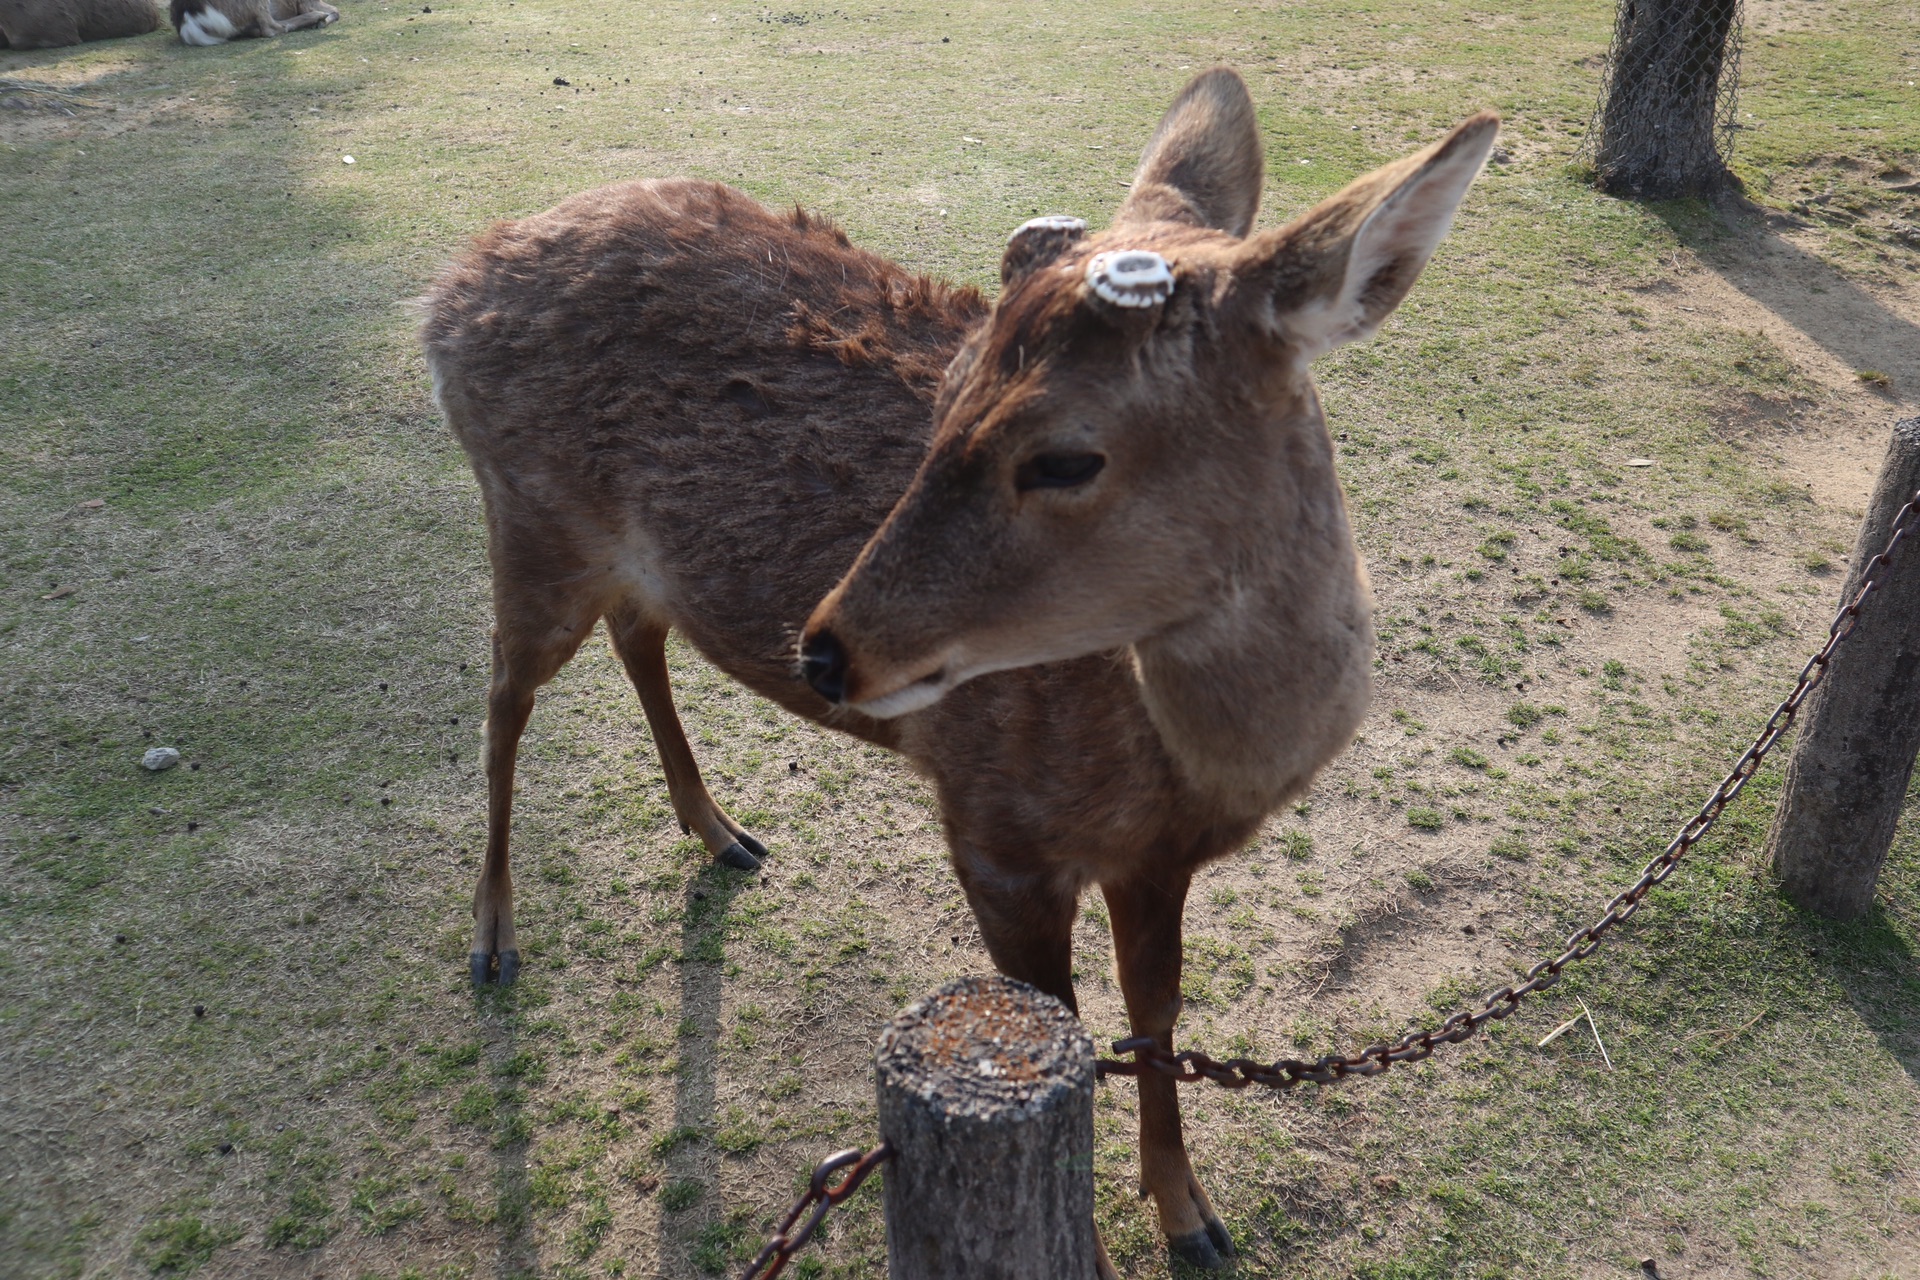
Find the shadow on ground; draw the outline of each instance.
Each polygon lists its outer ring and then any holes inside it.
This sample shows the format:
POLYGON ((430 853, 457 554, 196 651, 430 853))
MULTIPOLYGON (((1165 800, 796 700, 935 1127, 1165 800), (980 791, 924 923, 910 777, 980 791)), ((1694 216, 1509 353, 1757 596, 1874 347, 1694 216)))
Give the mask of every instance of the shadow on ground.
POLYGON ((1889 309, 1883 302, 1828 263, 1778 234, 1779 216, 1729 201, 1712 208, 1694 200, 1649 204, 1650 209, 1727 284, 1780 319, 1808 341, 1853 371, 1880 370, 1892 376, 1894 389, 1910 394, 1920 386, 1920 326, 1889 309))

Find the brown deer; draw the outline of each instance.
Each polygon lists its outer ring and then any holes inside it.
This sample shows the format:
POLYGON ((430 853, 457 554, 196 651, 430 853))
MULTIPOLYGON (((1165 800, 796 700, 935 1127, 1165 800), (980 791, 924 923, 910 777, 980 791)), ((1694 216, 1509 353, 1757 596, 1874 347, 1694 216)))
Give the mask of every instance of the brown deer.
MULTIPOLYGON (((687 180, 617 183, 486 233, 431 288, 423 337, 439 403, 470 458, 486 504, 496 612, 486 743, 490 837, 475 900, 474 981, 512 981, 518 966, 507 850, 516 748, 536 694, 604 618, 648 716, 677 816, 723 863, 751 869, 766 852, 705 790, 671 701, 664 640, 675 627, 717 666, 794 713, 900 751, 936 785, 953 862, 996 966, 1074 1005, 1069 948, 1078 895, 1091 883, 1105 894, 1131 1029, 1169 1046, 1178 1011, 1183 901, 1195 869, 1236 849, 1352 738, 1370 694, 1370 603, 1308 362, 1375 329, 1416 281, 1493 143, 1497 117, 1478 115, 1426 150, 1365 177, 1282 228, 1250 235, 1263 179, 1253 104, 1235 72, 1215 68, 1190 84, 1162 120, 1110 229, 1090 236, 1076 219, 1039 219, 1015 232, 1004 257, 999 301, 905 273, 801 211, 779 216, 725 185, 687 180)), ((1234 1249, 1189 1165, 1172 1081, 1141 1078, 1141 1181, 1177 1254, 1215 1266, 1234 1249)))
POLYGON ((27 50, 63 47, 85 42, 139 35, 155 31, 160 25, 159 10, 153 0, 0 0, 0 48, 27 50))
POLYGON ((170 19, 183 44, 210 47, 235 39, 276 37, 297 30, 330 24, 339 18, 339 10, 321 0, 171 0, 170 19))

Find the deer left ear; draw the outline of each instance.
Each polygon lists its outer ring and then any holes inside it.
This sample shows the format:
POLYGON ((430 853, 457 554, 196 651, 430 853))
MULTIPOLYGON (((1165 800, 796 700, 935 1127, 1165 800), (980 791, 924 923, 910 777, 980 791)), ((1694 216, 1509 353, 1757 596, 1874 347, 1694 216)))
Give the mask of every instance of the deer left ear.
POLYGON ((1485 162, 1498 131, 1499 116, 1487 111, 1468 119, 1435 145, 1363 177, 1286 226, 1249 239, 1236 264, 1234 278, 1257 310, 1255 318, 1309 359, 1345 343, 1368 337, 1405 297, 1449 229, 1457 207, 1485 162))

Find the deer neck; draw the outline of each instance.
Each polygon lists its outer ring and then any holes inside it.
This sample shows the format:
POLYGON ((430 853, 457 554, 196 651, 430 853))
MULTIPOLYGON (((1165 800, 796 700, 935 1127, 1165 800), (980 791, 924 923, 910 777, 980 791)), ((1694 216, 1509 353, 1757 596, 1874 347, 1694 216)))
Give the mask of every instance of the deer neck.
POLYGON ((1225 817, 1262 817, 1304 791, 1319 768, 1348 746, 1364 715, 1369 696, 1372 642, 1370 589, 1350 536, 1338 488, 1330 486, 1331 508, 1281 529, 1262 530, 1266 563, 1225 583, 1214 608, 1134 645, 1135 666, 1145 707, 1185 782, 1225 817))

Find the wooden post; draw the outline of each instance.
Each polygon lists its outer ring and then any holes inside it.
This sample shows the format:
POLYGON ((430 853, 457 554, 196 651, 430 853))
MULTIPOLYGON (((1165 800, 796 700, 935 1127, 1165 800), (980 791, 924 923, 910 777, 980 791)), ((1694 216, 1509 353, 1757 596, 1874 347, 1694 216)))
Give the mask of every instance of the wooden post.
POLYGON ((884 1173, 883 1197, 890 1280, 1094 1280, 1097 1249, 1093 1218, 1093 1045, 1076 1018, 1059 1001, 1024 983, 998 976, 959 979, 897 1014, 881 1038, 876 1061, 879 1131, 897 1151, 884 1173))
MULTIPOLYGON (((1879 871, 1891 844, 1920 746, 1920 533, 1910 532, 1878 581, 1853 630, 1835 654, 1826 674, 1803 707, 1782 801, 1768 841, 1772 865, 1788 896, 1801 907, 1837 919, 1855 919, 1870 908, 1879 871)), ((1920 487, 1920 416, 1895 423, 1889 451, 1853 553, 1842 601, 1858 591, 1866 562, 1884 549, 1895 516, 1920 487)))

